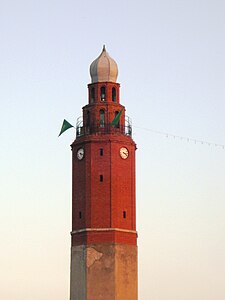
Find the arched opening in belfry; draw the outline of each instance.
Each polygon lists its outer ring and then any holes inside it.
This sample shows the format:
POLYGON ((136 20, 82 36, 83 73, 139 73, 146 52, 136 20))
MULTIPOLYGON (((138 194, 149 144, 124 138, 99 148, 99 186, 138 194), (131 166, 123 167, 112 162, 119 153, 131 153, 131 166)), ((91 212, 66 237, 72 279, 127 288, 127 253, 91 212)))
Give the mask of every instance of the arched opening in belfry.
POLYGON ((114 86, 112 89, 112 101, 115 102, 116 102, 116 90, 114 86))
MULTIPOLYGON (((118 120, 117 124, 114 126, 117 128, 121 127, 120 126, 120 120, 118 120)), ((119 113, 119 111, 116 111, 115 114, 115 118, 119 113)))
POLYGON ((100 90, 100 93, 101 101, 106 101, 106 90, 105 86, 102 86, 100 90))
POLYGON ((95 88, 93 88, 95 87, 91 88, 91 103, 94 103, 95 101, 95 88))
POLYGON ((87 127, 90 127, 90 113, 91 112, 87 111, 87 127))
POLYGON ((100 127, 104 127, 105 125, 105 112, 102 108, 100 111, 100 127))

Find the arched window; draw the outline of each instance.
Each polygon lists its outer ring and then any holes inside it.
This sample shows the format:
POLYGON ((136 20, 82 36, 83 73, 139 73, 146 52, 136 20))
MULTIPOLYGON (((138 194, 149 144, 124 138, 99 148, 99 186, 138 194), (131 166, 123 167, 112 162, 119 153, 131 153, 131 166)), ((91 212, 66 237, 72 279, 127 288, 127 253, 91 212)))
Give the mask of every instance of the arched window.
POLYGON ((116 102, 116 90, 114 86, 112 89, 112 101, 115 102, 116 102))
POLYGON ((95 88, 91 88, 91 103, 95 102, 95 88))
POLYGON ((100 90, 101 94, 101 101, 105 101, 106 99, 106 89, 104 86, 100 88, 102 89, 100 90))
POLYGON ((100 111, 100 127, 104 127, 105 123, 105 112, 102 108, 100 111))
POLYGON ((90 127, 90 113, 91 112, 87 111, 87 127, 90 127))
MULTIPOLYGON (((114 126, 117 128, 121 127, 120 126, 120 120, 118 120, 118 123, 114 126)), ((117 110, 115 113, 115 118, 119 113, 117 110)))

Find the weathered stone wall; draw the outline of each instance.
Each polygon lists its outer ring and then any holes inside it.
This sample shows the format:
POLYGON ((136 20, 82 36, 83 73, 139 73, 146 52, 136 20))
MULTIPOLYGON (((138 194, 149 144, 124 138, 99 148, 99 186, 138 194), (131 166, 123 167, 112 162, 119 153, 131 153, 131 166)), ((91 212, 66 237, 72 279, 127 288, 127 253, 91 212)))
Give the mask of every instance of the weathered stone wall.
POLYGON ((86 252, 85 250, 86 246, 82 245, 74 247, 71 248, 71 262, 70 283, 70 300, 86 300, 86 280, 87 282, 86 275, 86 252))
POLYGON ((100 244, 92 244, 94 245, 83 246, 85 245, 72 247, 71 256, 71 293, 70 300, 137 300, 137 247, 132 245, 100 244))

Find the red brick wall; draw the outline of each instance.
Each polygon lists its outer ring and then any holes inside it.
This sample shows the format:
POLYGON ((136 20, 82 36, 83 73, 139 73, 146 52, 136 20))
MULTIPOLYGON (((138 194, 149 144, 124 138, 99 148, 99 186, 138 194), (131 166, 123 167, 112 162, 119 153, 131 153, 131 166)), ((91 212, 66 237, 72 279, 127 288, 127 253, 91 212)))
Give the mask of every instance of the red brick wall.
MULTIPOLYGON (((135 222, 135 148, 135 144, 129 136, 121 135, 116 136, 106 135, 98 135, 96 136, 91 135, 78 138, 72 145, 73 153, 73 184, 72 231, 87 228, 118 228, 132 230, 136 231, 135 222), (126 160, 121 158, 119 153, 120 147, 126 147, 129 152, 129 156, 126 160), (85 151, 85 157, 81 160, 77 160, 77 150, 82 147, 85 151), (100 155, 100 149, 103 149, 103 156, 100 155), (103 175, 103 182, 100 181, 100 175, 103 175), (126 218, 124 218, 123 212, 126 212, 126 218), (80 219, 79 213, 83 214, 80 219)), ((120 241, 123 240, 120 233, 120 241)))

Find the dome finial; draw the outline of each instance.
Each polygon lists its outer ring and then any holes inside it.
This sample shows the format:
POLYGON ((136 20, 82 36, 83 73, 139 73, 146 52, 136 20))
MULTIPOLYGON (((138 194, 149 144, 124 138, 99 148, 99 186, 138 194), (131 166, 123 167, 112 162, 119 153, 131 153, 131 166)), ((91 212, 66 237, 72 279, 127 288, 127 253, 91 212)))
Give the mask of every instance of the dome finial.
POLYGON ((93 61, 90 67, 90 73, 92 81, 92 83, 101 82, 116 82, 118 74, 118 68, 116 62, 111 58, 106 50, 105 45, 103 45, 103 49, 101 53, 98 57, 98 58, 93 61))

